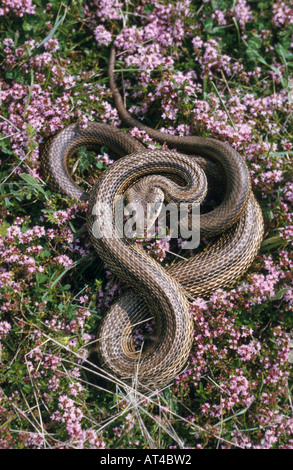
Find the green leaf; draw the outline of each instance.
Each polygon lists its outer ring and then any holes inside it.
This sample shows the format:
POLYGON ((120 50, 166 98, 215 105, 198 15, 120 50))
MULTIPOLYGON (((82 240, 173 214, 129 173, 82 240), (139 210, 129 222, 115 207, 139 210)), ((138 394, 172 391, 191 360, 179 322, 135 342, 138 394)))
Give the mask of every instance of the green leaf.
POLYGON ((50 32, 45 38, 37 47, 38 48, 40 48, 42 46, 54 35, 58 28, 61 24, 65 18, 65 17, 67 13, 67 9, 65 9, 65 12, 62 18, 58 21, 58 16, 56 20, 57 22, 50 32))
POLYGON ((147 3, 142 11, 142 13, 152 13, 156 5, 153 3, 147 3))
POLYGON ((70 220, 69 222, 68 222, 71 229, 74 234, 76 233, 76 230, 74 226, 70 220))
POLYGON ((11 155, 13 154, 13 151, 9 148, 7 146, 5 142, 4 141, 0 141, 0 151, 4 153, 4 154, 11 155))
POLYGON ((42 250, 40 254, 42 258, 47 258, 51 256, 51 251, 46 249, 44 250, 42 250))
POLYGON ((36 275, 36 279, 39 284, 43 284, 43 283, 47 282, 48 278, 46 274, 38 273, 36 275))
POLYGON ((0 226, 0 235, 2 236, 6 235, 7 231, 8 227, 9 229, 10 224, 8 222, 4 221, 3 222, 0 226))
POLYGON ((66 285, 61 287, 62 292, 63 291, 68 290, 72 287, 71 286, 70 284, 66 284, 66 285))
POLYGON ((274 248, 283 244, 284 243, 282 238, 278 234, 268 239, 264 240, 261 246, 261 250, 268 250, 274 248))
MULTIPOLYGON (((278 156, 289 155, 293 155, 293 151, 281 151, 279 152, 269 152, 269 156, 271 157, 272 156, 278 156)), ((267 155, 267 154, 261 154, 260 157, 268 156, 267 155)))
POLYGON ((24 31, 30 31, 32 30, 32 26, 29 22, 25 21, 24 21, 22 25, 23 32, 24 31))
POLYGON ((253 35, 248 41, 249 46, 253 49, 260 49, 262 43, 261 39, 257 36, 253 35))
MULTIPOLYGON (((34 84, 34 75, 33 70, 31 67, 30 73, 31 77, 31 81, 28 95, 25 106, 24 115, 24 119, 25 119, 27 111, 28 106, 30 102, 32 93, 32 89, 34 84)), ((28 131, 29 133, 32 132, 29 128, 28 131)))
POLYGON ((236 134, 238 134, 237 130, 232 119, 224 102, 214 82, 212 80, 211 82, 213 87, 224 109, 231 124, 236 134))
POLYGON ((160 149, 163 147, 159 144, 154 144, 153 142, 147 141, 146 140, 145 144, 148 145, 154 146, 155 148, 160 149))
POLYGON ((284 296, 289 290, 289 287, 285 287, 285 288, 279 290, 273 298, 272 296, 272 300, 281 300, 284 296))
POLYGON ((273 220, 274 216, 273 211, 270 209, 263 209, 263 214, 266 220, 271 221, 273 220))
POLYGON ((96 164, 96 167, 99 169, 103 169, 105 166, 103 162, 102 161, 98 161, 96 164))
POLYGON ((276 47, 275 49, 278 54, 283 58, 285 58, 289 60, 292 60, 293 56, 283 45, 279 43, 276 47))
POLYGON ((49 293, 64 275, 70 270, 74 268, 79 264, 89 257, 91 255, 86 255, 83 257, 76 261, 68 267, 63 270, 53 282, 50 287, 45 294, 44 293, 43 299, 45 299, 49 293))
POLYGON ((56 341, 59 343, 64 346, 68 346, 67 345, 70 340, 70 337, 68 336, 58 336, 60 337, 56 337, 56 341))
POLYGON ((38 181, 32 175, 23 173, 19 175, 26 183, 28 185, 32 187, 35 191, 40 192, 45 195, 46 199, 48 199, 47 194, 46 192, 38 181))
POLYGON ((207 18, 204 22, 204 26, 205 30, 209 33, 212 33, 213 31, 213 19, 211 18, 207 18))

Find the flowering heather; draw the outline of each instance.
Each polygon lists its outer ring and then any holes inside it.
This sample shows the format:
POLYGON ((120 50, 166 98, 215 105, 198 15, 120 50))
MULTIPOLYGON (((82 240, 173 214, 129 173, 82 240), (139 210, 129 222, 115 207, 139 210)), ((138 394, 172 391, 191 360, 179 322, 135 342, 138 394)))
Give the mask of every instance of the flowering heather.
MULTIPOLYGON (((0 0, 0 396, 0 448, 90 448, 287 449, 293 449, 292 367, 293 357, 292 215, 293 95, 292 69, 293 49, 293 9, 291 0, 273 0, 255 2, 248 0, 175 0, 139 0, 75 0, 68 5, 52 0, 0 0), (247 272, 230 289, 218 290, 209 297, 192 299, 190 307, 194 323, 194 344, 186 368, 169 387, 150 396, 128 395, 122 386, 104 377, 95 355, 96 335, 102 316, 126 287, 101 262, 90 243, 86 225, 87 204, 71 200, 49 188, 40 169, 39 148, 52 135, 77 119, 85 128, 90 120, 122 127, 109 88, 107 73, 110 47, 114 41, 117 49, 117 79, 128 109, 144 123, 164 132, 180 136, 193 135, 215 138, 228 143, 242 155, 249 168, 253 190, 262 208, 265 222, 265 236, 259 254, 247 272)), ((86 191, 115 158, 105 145, 97 153, 81 148, 69 162, 73 177, 86 191)), ((190 254, 182 240, 174 241, 168 236, 139 242, 150 255, 165 267, 190 254)), ((133 341, 138 349, 152 335, 154 324, 137 325, 133 341)), ((149 148, 161 147, 142 130, 122 128, 149 148)))

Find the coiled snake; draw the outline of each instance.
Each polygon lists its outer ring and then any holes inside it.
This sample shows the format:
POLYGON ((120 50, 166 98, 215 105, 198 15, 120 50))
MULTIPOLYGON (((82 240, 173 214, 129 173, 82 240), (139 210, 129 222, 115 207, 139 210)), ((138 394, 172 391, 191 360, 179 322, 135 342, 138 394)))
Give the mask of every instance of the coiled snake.
POLYGON ((110 85, 119 115, 125 125, 145 130, 149 136, 157 141, 186 154, 160 150, 148 150, 138 141, 116 127, 92 122, 84 129, 76 123, 69 125, 44 145, 40 157, 43 171, 49 182, 55 189, 79 200, 89 200, 87 220, 89 233, 96 251, 112 272, 125 282, 128 288, 112 306, 103 320, 97 338, 97 348, 102 366, 128 385, 134 382, 139 389, 153 389, 163 386, 174 379, 186 364, 193 341, 193 322, 190 312, 189 300, 199 296, 207 296, 219 288, 230 286, 248 267, 256 255, 263 237, 263 222, 261 210, 252 193, 249 172, 241 156, 230 146, 218 140, 193 136, 180 137, 162 133, 145 126, 131 116, 125 108, 114 78, 115 48, 111 49, 109 67, 110 85), (172 201, 184 200, 202 202, 206 192, 206 179, 208 183, 208 194, 214 191, 220 201, 216 208, 200 216, 200 235, 205 238, 217 237, 217 241, 187 260, 181 260, 165 269, 138 245, 125 237, 97 237, 95 233, 118 232, 114 217, 106 218, 96 208, 96 204, 107 204, 112 210, 117 199, 137 183, 145 180, 150 193, 160 190, 172 201), (104 144, 118 159, 98 179, 88 194, 83 191, 73 182, 67 167, 68 160, 80 146, 85 146, 89 149, 95 149, 104 144), (133 328, 150 317, 154 319, 155 329, 152 340, 141 350, 136 350, 133 344, 133 328))

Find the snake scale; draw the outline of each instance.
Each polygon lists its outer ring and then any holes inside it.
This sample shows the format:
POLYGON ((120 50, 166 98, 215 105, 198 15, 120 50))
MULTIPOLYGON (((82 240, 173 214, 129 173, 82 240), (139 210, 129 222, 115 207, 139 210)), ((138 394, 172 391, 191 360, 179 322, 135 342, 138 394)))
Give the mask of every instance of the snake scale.
POLYGON ((190 301, 198 296, 205 297, 220 288, 231 286, 239 276, 245 272, 257 254, 263 237, 263 220, 261 210, 252 192, 249 172, 243 158, 227 144, 216 139, 193 136, 180 137, 163 133, 146 126, 132 117, 125 107, 114 77, 115 51, 114 46, 110 53, 109 70, 110 86, 119 116, 125 125, 143 130, 153 139, 177 151, 148 150, 138 141, 116 127, 91 121, 85 129, 77 123, 71 124, 54 136, 41 148, 40 159, 44 174, 52 188, 77 199, 89 201, 87 223, 91 240, 99 256, 108 266, 128 287, 112 306, 101 323, 97 338, 97 349, 102 367, 126 384, 133 384, 140 389, 153 390, 168 384, 182 371, 188 359, 193 342, 193 321, 190 311, 190 301), (114 208, 115 201, 138 183, 144 182, 150 193, 160 190, 172 201, 177 202, 183 200, 203 202, 206 192, 217 196, 219 203, 214 209, 202 213, 200 219, 200 234, 202 238, 213 240, 204 250, 185 260, 180 260, 165 269, 137 244, 125 237, 96 237, 95 230, 118 232, 114 217, 105 218, 101 212, 95 210, 96 204, 104 203, 114 208), (115 157, 115 161, 97 180, 89 192, 85 193, 73 180, 68 169, 68 161, 80 146, 85 146, 89 149, 97 149, 102 145, 106 145, 115 157), (152 339, 139 351, 133 346, 133 328, 150 318, 155 321, 152 339))

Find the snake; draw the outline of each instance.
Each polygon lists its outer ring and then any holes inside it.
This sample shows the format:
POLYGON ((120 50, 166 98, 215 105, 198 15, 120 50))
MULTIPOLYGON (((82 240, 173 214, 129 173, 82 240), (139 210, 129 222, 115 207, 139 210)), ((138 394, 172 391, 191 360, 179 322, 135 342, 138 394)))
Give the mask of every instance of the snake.
POLYGON ((194 322, 190 308, 193 301, 200 297, 207 298, 216 290, 231 287, 248 268, 257 255, 263 238, 264 226, 261 208, 252 191, 249 171, 243 157, 227 143, 210 137, 172 135, 153 129, 136 119, 128 112, 117 85, 114 71, 116 52, 114 45, 110 53, 108 70, 110 89, 120 118, 125 127, 135 127, 146 132, 156 142, 166 145, 168 149, 148 149, 139 141, 120 128, 105 123, 89 122, 86 127, 76 122, 70 124, 40 146, 40 161, 43 174, 49 185, 58 191, 78 200, 88 201, 87 224, 90 239, 97 253, 111 272, 121 279, 125 288, 106 313, 98 329, 95 348, 102 368, 120 384, 145 391, 157 390, 170 384, 185 368, 194 342, 194 322), (142 200, 163 194, 164 202, 171 202, 178 206, 180 202, 197 203, 203 208, 200 218, 200 236, 207 246, 201 250, 197 250, 188 258, 180 259, 165 268, 139 244, 126 237, 114 215, 114 210, 119 202, 132 193, 139 194, 142 200), (103 146, 107 147, 116 160, 97 179, 87 193, 77 185, 69 171, 68 163, 79 147, 95 150, 103 146), (153 321, 153 332, 141 347, 136 346, 133 339, 135 327, 153 321), (210 211, 205 201, 216 199, 217 203, 210 211))

